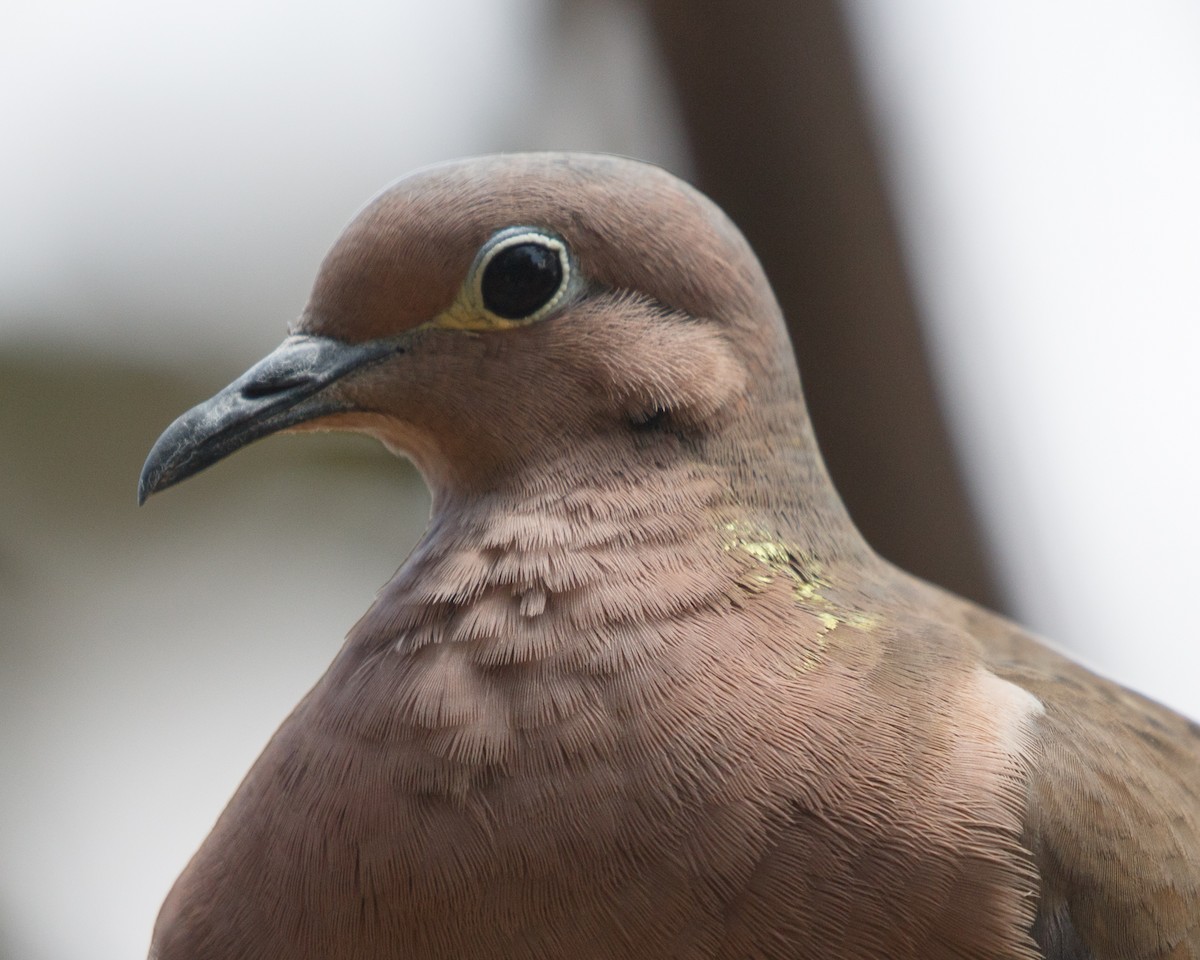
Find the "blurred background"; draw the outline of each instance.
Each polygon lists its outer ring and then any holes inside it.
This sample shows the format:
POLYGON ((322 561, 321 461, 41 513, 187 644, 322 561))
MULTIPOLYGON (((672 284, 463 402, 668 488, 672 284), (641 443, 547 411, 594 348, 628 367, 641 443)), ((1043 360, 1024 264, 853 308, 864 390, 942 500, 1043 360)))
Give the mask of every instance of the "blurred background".
POLYGON ((954 0, 768 2, 764 0, 501 0, 153 3, 148 0, 9 2, 0 15, 0 762, 0 957, 41 960, 141 958, 165 892, 278 722, 318 675, 420 533, 429 504, 418 476, 360 437, 276 437, 136 510, 134 481, 158 432, 274 346, 302 305, 321 255, 356 208, 387 182, 419 165, 471 153, 534 148, 606 150, 651 159, 697 182, 736 218, 758 250, 787 310, 822 446, 854 517, 884 556, 1008 612, 1107 674, 1200 717, 1196 616, 1200 388, 1200 7, 1189 1, 964 4, 954 0))

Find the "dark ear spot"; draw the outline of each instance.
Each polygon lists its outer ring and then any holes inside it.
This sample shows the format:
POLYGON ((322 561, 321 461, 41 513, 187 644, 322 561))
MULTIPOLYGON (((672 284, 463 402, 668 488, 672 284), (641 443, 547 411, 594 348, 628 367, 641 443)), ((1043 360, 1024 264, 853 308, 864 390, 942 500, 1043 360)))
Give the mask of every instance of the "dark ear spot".
POLYGON ((631 429, 639 433, 665 432, 671 429, 671 421, 670 410, 663 405, 655 404, 654 406, 642 411, 636 412, 629 416, 629 424, 631 429))
POLYGON ((623 352, 621 368, 614 371, 612 380, 617 386, 623 401, 624 414, 631 426, 644 433, 655 431, 677 433, 703 432, 716 423, 744 388, 746 373, 725 339, 699 324, 679 324, 675 323, 640 338, 637 350, 623 352), (656 334, 662 337, 662 343, 653 343, 656 334))

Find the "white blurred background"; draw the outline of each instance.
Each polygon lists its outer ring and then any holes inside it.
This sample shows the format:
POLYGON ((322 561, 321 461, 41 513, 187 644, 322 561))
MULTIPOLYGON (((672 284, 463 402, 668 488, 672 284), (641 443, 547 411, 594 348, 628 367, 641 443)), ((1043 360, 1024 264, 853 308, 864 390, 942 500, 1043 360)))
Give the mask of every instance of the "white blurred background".
MULTIPOLYGON (((0 566, 0 957, 40 960, 143 957, 158 903, 269 734, 334 654, 342 636, 419 535, 428 502, 415 474, 359 438, 276 438, 136 510, 137 470, 161 428, 271 348, 302 304, 318 260, 355 208, 392 178, 432 160, 502 149, 599 149, 641 156, 687 175, 687 152, 647 27, 630 7, 593 0, 566 8, 538 0, 315 4, 244 0, 184 6, 141 0, 13 2, 0 15, 0 566)), ((974 4, 945 0, 850 0, 848 5, 943 394, 1004 587, 1018 618, 1133 686, 1200 717, 1194 621, 1200 397, 1200 7, 1187 1, 974 4)))

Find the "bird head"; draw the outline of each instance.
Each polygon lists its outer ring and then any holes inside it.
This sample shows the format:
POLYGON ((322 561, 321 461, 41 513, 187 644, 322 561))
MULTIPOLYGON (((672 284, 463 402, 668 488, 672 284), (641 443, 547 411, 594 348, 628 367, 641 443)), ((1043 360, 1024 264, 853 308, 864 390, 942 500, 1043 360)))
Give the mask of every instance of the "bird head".
POLYGON ((777 305, 756 259, 735 226, 704 196, 656 166, 608 156, 532 154, 480 158, 431 167, 398 181, 373 200, 351 221, 322 264, 309 302, 281 346, 212 398, 182 415, 157 441, 140 476, 139 501, 202 470, 252 441, 283 430, 346 429, 368 433, 414 460, 434 489, 487 490, 562 463, 566 449, 586 469, 611 469, 636 458, 708 457, 747 430, 744 420, 772 405, 788 405, 792 434, 802 413, 798 380, 777 305))

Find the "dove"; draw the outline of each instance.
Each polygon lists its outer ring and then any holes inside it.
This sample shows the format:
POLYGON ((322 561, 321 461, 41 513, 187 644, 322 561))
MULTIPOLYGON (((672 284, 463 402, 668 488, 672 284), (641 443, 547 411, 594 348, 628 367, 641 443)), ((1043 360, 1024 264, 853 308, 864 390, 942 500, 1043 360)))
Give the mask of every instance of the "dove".
POLYGON ((174 421, 152 448, 139 481, 139 501, 201 471, 254 440, 282 431, 347 430, 368 434, 417 465, 433 495, 426 534, 349 634, 333 663, 275 734, 166 898, 151 941, 154 960, 429 960, 475 958, 859 960, 1200 958, 1200 730, 1188 720, 1081 667, 1001 617, 906 574, 877 555, 856 531, 822 465, 778 304, 753 253, 734 225, 700 193, 656 166, 608 156, 518 153, 435 165, 395 182, 355 217, 322 263, 309 301, 280 347, 219 393, 174 421))

